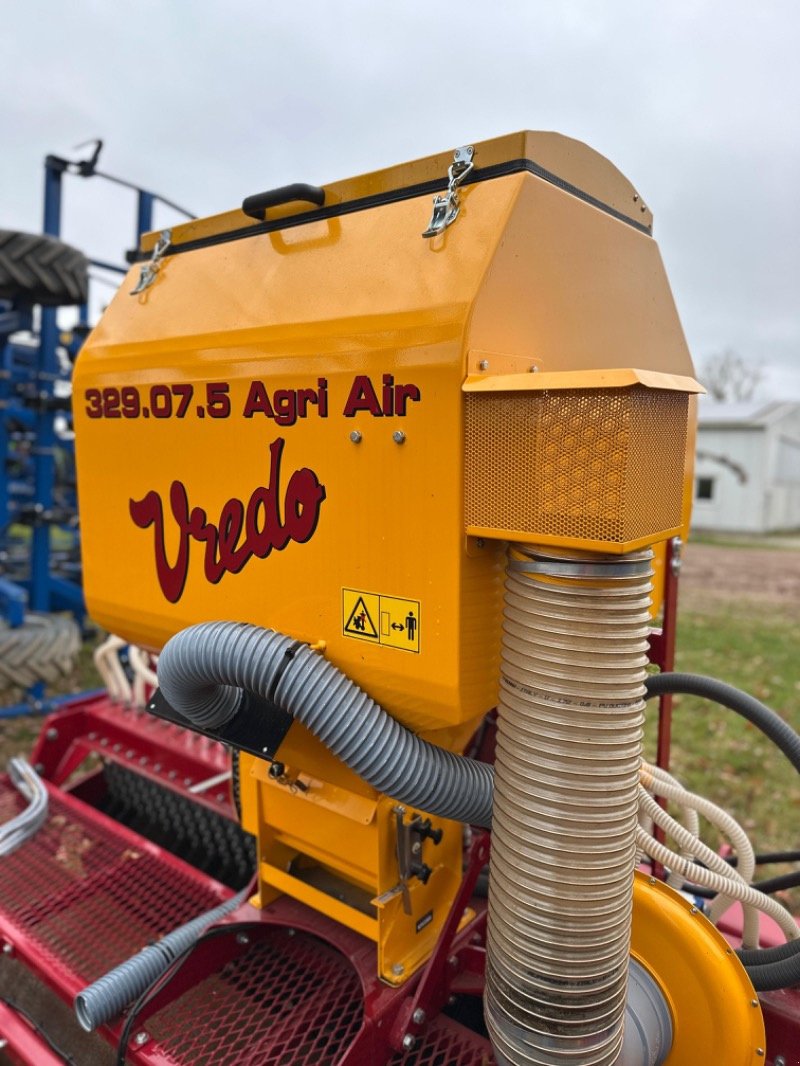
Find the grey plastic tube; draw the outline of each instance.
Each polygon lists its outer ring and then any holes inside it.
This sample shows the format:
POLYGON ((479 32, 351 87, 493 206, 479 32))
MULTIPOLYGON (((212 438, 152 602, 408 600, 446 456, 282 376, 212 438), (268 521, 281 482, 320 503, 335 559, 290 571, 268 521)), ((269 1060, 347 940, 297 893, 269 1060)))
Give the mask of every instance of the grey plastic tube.
POLYGON ((158 674, 161 691, 168 703, 186 718, 204 728, 220 727, 237 713, 245 690, 273 701, 313 732, 329 749, 375 789, 403 803, 438 816, 487 827, 491 824, 493 768, 425 742, 400 724, 331 663, 305 645, 282 634, 244 623, 212 622, 188 627, 169 640, 159 657, 158 674))
POLYGON ((191 946, 204 930, 236 909, 247 897, 250 890, 246 889, 218 906, 177 928, 156 943, 148 946, 82 990, 75 998, 74 1007, 78 1022, 85 1031, 90 1032, 119 1015, 126 1006, 134 1001, 167 970, 173 961, 191 946))

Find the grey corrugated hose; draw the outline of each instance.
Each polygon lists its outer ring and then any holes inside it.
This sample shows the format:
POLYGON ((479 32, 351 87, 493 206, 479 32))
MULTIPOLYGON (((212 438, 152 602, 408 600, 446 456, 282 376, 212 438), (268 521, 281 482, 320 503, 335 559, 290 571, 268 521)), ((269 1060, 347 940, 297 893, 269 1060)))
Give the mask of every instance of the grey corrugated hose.
POLYGON ((162 694, 173 708, 197 726, 215 729, 231 719, 239 710, 244 690, 272 700, 315 734, 338 757, 378 791, 402 803, 437 816, 488 827, 491 823, 493 768, 425 742, 396 721, 335 666, 307 646, 277 632, 242 623, 212 622, 188 627, 169 640, 159 657, 158 674, 162 694))
POLYGON ((118 1016, 127 1005, 133 1002, 165 972, 174 960, 191 947, 204 930, 230 913, 245 901, 249 890, 244 890, 218 906, 179 927, 118 966, 81 991, 75 998, 74 1007, 80 1025, 87 1033, 118 1016))

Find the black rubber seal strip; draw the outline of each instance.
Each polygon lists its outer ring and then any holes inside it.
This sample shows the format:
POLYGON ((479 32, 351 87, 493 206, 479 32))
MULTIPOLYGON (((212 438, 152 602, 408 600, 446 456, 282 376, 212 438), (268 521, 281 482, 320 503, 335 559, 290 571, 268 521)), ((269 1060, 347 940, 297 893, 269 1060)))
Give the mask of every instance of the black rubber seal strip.
MULTIPOLYGON (((433 195, 446 189, 448 185, 448 178, 441 178, 299 213, 290 217, 271 220, 170 246, 166 255, 170 256, 243 239, 279 230, 289 229, 316 221, 320 221, 426 195, 433 195)), ((518 159, 471 171, 464 182, 464 186, 524 172, 533 175, 647 235, 651 235, 651 228, 630 217, 587 193, 528 159, 518 159)), ((136 261, 148 261, 151 253, 138 253, 136 261)))

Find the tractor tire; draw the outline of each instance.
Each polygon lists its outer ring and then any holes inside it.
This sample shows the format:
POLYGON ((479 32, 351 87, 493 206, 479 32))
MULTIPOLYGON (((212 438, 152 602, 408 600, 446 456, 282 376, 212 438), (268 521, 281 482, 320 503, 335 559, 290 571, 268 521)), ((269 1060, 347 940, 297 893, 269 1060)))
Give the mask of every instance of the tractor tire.
POLYGON ((4 622, 0 622, 0 691, 11 688, 26 689, 40 681, 51 684, 69 675, 81 646, 81 634, 77 622, 66 616, 38 614, 27 614, 21 627, 11 628, 4 622))
POLYGON ((61 306, 86 303, 88 294, 88 262, 83 253, 53 237, 0 229, 0 298, 46 306, 61 306))

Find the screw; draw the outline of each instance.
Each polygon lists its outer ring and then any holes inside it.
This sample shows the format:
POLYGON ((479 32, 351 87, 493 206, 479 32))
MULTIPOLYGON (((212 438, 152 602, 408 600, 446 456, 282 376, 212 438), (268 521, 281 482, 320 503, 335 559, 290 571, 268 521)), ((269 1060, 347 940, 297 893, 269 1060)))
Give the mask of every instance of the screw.
POLYGON ((406 440, 406 436, 404 432, 400 430, 398 430, 393 433, 393 439, 395 443, 399 444, 403 444, 406 440))
POLYGON ((456 969, 458 968, 458 959, 454 954, 448 958, 448 964, 451 968, 456 969))
POLYGON ((294 937, 296 934, 296 930, 293 928, 288 928, 286 931, 288 937, 294 937))
POLYGON ((249 944, 249 937, 245 932, 241 932, 236 935, 236 943, 243 946, 249 944))
POLYGON ((484 371, 488 370, 489 366, 489 361, 485 359, 481 359, 478 365, 480 371, 484 371))
POLYGON ((696 906, 692 906, 690 910, 690 913, 694 915, 698 913, 698 909, 696 906))
POLYGON ((8 1045, 8 1040, 5 1038, 0 1038, 0 1050, 5 1049, 8 1045))
POLYGON ((636 202, 640 199, 639 198, 638 194, 634 194, 633 199, 634 202, 636 202))
POLYGON ((750 1006, 753 1008, 757 1008, 759 1005, 759 1001, 756 999, 754 999, 750 1001, 750 1006))
POLYGON ((358 430, 354 430, 349 434, 351 442, 357 444, 362 441, 362 433, 358 430))
POLYGON ((538 365, 534 364, 530 366, 529 370, 531 373, 535 373, 539 372, 539 368, 538 365))
POLYGON ((773 1066, 786 1066, 786 1059, 781 1055, 774 1058, 773 1066))
POLYGON ((457 1000, 455 995, 450 995, 447 1002, 448 1006, 453 1006, 456 1004, 457 1000))
POLYGON ((760 1057, 764 1057, 764 1049, 759 1047, 757 1048, 756 1049, 756 1055, 760 1057))
POLYGON ((3 945, 3 954, 8 956, 12 956, 14 952, 14 949, 12 944, 6 941, 3 945))
POLYGON ((134 1044, 140 1047, 144 1045, 149 1039, 149 1035, 146 1031, 142 1030, 137 1033, 134 1038, 134 1044))
POLYGON ((404 965, 397 963, 392 966, 392 974, 396 976, 402 976, 404 973, 404 965))
POLYGON ((403 1049, 407 1051, 411 1050, 415 1047, 416 1041, 415 1037, 412 1034, 408 1033, 404 1037, 402 1043, 403 1049))
POLYGON ((412 1021, 417 1025, 422 1025, 426 1020, 426 1012, 421 1008, 417 1008, 413 1013, 412 1017, 412 1021))
POLYGON ((45 736, 48 741, 53 741, 57 740, 59 735, 57 728, 51 727, 46 730, 45 736))
POLYGON ((419 841, 415 841, 412 845, 411 849, 412 853, 416 855, 420 853, 421 849, 421 844, 419 841))
POLYGON ((485 540, 482 538, 476 538, 475 544, 478 549, 483 549, 485 546, 485 540))
POLYGON ((647 880, 650 885, 655 885, 656 883, 656 879, 655 877, 651 877, 647 880))

